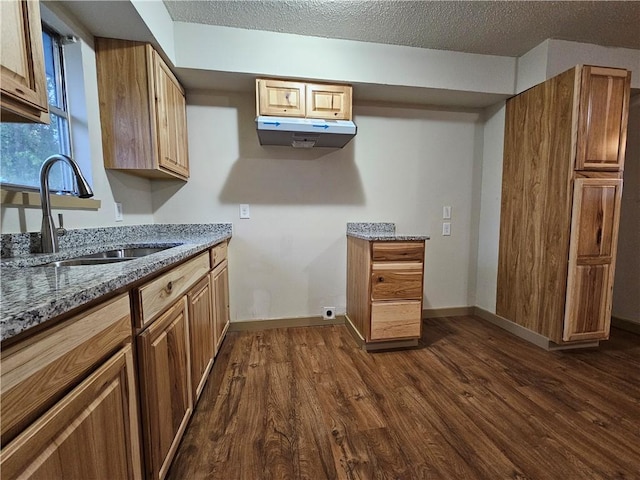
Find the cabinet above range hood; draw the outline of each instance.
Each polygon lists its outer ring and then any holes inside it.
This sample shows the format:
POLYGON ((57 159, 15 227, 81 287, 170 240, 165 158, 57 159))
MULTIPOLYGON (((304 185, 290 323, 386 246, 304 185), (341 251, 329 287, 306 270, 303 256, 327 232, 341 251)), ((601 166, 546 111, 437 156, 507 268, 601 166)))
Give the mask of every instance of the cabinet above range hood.
POLYGON ((356 135, 357 129, 356 125, 350 120, 331 120, 304 118, 267 116, 257 116, 256 121, 257 134, 261 145, 269 145, 290 146, 296 148, 308 148, 319 147, 342 148, 356 135))

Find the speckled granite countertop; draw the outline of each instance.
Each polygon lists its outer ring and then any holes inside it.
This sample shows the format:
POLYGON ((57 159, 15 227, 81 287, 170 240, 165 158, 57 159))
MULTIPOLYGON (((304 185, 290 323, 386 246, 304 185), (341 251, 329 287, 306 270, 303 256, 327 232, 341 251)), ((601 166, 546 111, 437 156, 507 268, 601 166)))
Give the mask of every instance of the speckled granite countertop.
POLYGON ((0 264, 0 340, 4 341, 28 329, 36 326, 116 290, 124 288, 153 273, 205 250, 231 237, 233 226, 229 223, 214 224, 168 224, 102 228, 70 231, 65 242, 61 242, 61 252, 54 254, 28 253, 36 234, 2 235, 2 260, 0 264), (100 265, 55 267, 42 265, 46 263, 117 248, 136 246, 162 246, 174 247, 154 254, 128 261, 100 265), (12 257, 5 257, 7 253, 16 255, 12 257))
POLYGON ((349 222, 347 225, 347 236, 350 236, 371 241, 404 241, 429 240, 431 237, 424 235, 413 235, 397 234, 395 224, 380 222, 375 223, 361 222, 349 222))

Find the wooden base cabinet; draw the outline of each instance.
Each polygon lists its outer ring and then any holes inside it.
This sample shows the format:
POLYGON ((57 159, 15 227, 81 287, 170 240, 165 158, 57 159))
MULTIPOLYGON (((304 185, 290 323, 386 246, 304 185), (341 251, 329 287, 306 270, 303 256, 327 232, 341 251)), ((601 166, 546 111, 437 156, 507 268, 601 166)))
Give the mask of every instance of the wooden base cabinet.
POLYGON ((621 69, 578 66, 508 100, 506 113, 496 311, 499 316, 537 333, 557 344, 567 344, 608 339, 609 335, 613 285, 622 189, 630 84, 630 73, 621 69))
POLYGON ((186 296, 179 301, 138 336, 138 347, 143 427, 145 452, 147 467, 147 477, 153 479, 163 479, 167 472, 192 411, 193 405, 190 372, 190 360, 187 303, 186 296))
POLYGON ((398 346, 402 346, 402 342, 415 345, 422 335, 422 315, 424 252, 425 241, 370 241, 349 236, 347 240, 347 318, 350 326, 364 342, 365 348, 371 348, 375 345, 384 347, 389 342, 396 342, 398 346))
MULTIPOLYGON (((132 348, 128 345, 116 354, 2 451, 2 479, 26 478, 43 479, 88 478, 142 479, 138 455, 132 455, 132 450, 139 448, 139 441, 137 437, 138 425, 131 425, 133 411, 138 410, 134 397, 131 403, 131 389, 134 370, 132 348)), ((132 420, 137 421, 135 413, 132 420)))
POLYGON ((2 479, 27 478, 57 479, 76 478, 99 478, 142 479, 142 470, 137 393, 133 355, 129 296, 125 293, 3 349, 1 366, 2 444, 0 463, 2 479))
POLYGON ((162 480, 166 475, 194 408, 195 404, 202 393, 214 361, 215 356, 227 330, 229 320, 227 253, 227 242, 225 241, 139 286, 134 292, 134 303, 137 314, 134 323, 138 332, 137 340, 138 364, 146 472, 146 478, 153 480, 162 480))

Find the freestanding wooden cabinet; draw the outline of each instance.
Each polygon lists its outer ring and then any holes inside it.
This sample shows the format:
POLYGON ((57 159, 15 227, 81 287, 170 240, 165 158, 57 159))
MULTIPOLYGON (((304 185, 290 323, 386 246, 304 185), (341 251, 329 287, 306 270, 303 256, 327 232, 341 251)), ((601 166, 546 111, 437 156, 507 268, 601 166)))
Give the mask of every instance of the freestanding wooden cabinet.
POLYGON ((124 171, 149 178, 177 178, 185 180, 189 177, 186 120, 186 103, 183 89, 174 75, 156 51, 148 44, 117 39, 95 38, 104 161, 105 168, 124 171))
POLYGON ((352 120, 352 87, 347 85, 313 84, 283 80, 263 79, 256 79, 257 114, 267 116, 285 116, 305 118, 344 120, 352 120))
POLYGON ((0 87, 1 121, 49 123, 48 106, 39 1, 34 1, 4 0, 0 2, 0 10, 2 22, 0 43, 2 47, 0 87))
POLYGON ((537 333, 558 344, 605 340, 609 335, 613 283, 622 186, 631 73, 621 69, 578 66, 508 100, 506 114, 496 314, 537 333))
POLYGON ((148 478, 161 479, 165 476, 191 414, 193 406, 189 362, 189 340, 187 303, 186 296, 182 298, 138 336, 138 350, 140 367, 140 375, 143 427, 145 442, 145 452, 148 478))
POLYGON ((393 341, 393 346, 407 346, 416 345, 421 336, 422 323, 423 278, 425 241, 373 241, 347 236, 347 314, 348 324, 362 340, 366 349, 389 348, 393 341))

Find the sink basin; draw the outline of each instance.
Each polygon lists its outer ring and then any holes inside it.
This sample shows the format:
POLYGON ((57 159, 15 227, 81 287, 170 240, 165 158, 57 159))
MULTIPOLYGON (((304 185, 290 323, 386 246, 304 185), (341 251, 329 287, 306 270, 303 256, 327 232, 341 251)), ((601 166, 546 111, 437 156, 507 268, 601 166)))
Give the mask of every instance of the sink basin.
POLYGON ((127 248, 110 250, 89 255, 85 255, 79 258, 86 259, 130 259, 143 257, 155 253, 165 250, 172 247, 165 246, 163 247, 145 247, 127 248))
POLYGON ((132 260, 153 254, 173 247, 177 245, 169 245, 160 247, 139 247, 116 249, 81 256, 69 259, 51 262, 44 265, 57 267, 66 266, 82 266, 108 264, 132 260))
POLYGON ((133 258, 73 258, 75 259, 70 259, 52 262, 46 264, 43 266, 53 266, 55 267, 68 266, 99 265, 104 264, 116 263, 124 261, 133 260, 133 258))

